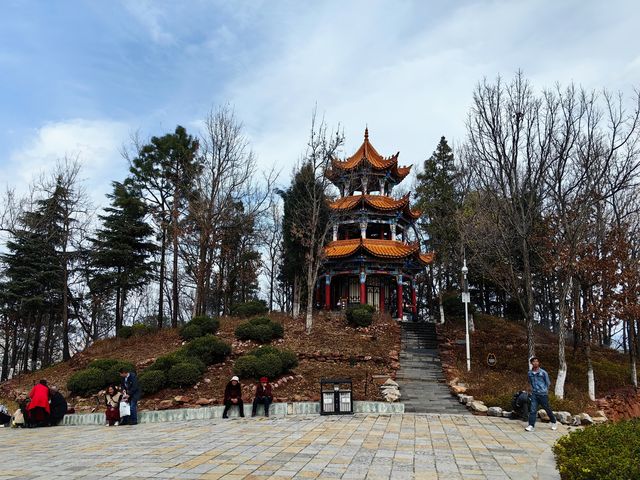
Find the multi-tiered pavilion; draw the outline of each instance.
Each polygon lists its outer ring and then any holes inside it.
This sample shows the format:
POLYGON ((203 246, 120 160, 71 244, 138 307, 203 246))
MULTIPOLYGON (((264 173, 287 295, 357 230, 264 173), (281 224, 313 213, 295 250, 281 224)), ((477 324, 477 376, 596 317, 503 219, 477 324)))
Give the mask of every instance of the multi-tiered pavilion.
POLYGON ((399 198, 392 197, 392 191, 410 172, 411 166, 403 167, 398 165, 398 153, 386 158, 379 154, 369 141, 368 129, 365 129, 364 141, 355 154, 345 160, 334 159, 325 175, 339 189, 340 197, 329 205, 332 212, 332 241, 325 246, 325 259, 319 282, 324 284, 324 289, 318 287, 318 300, 328 309, 355 304, 370 304, 401 319, 407 305, 415 316, 417 312, 416 285, 415 277, 433 260, 433 253, 421 253, 418 233, 415 223, 421 213, 410 208, 409 193, 399 198))

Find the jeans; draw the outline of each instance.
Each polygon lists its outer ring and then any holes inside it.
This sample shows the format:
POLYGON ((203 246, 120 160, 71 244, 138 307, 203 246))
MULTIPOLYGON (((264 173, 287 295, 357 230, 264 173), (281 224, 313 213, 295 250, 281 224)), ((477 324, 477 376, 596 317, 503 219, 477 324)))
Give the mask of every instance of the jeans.
POLYGON ((252 412, 252 416, 255 416, 257 412, 257 408, 259 404, 265 405, 264 406, 264 412, 265 416, 269 417, 269 409, 271 402, 272 404, 272 400, 271 398, 267 396, 262 396, 264 397, 255 397, 254 401, 253 402, 252 412))
POLYGON ((137 423, 137 406, 138 400, 136 399, 130 399, 130 415, 128 420, 128 424, 132 425, 136 425, 137 423))
POLYGON ((549 405, 548 394, 532 393, 530 396, 531 403, 529 415, 529 425, 534 426, 536 421, 538 409, 539 404, 545 411, 548 415, 551 422, 556 424, 556 418, 553 413, 549 405))

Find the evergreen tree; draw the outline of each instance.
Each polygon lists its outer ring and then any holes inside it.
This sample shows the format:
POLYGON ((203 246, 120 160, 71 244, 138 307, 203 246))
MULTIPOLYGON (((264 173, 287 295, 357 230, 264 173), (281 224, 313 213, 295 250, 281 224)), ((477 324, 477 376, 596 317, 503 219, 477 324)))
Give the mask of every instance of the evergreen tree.
POLYGON ((424 162, 422 171, 417 174, 416 197, 417 202, 416 207, 422 211, 420 227, 428 238, 429 249, 435 251, 436 255, 433 266, 435 280, 439 288, 450 289, 456 282, 456 277, 458 269, 455 262, 459 255, 459 234, 456 224, 456 215, 460 205, 461 197, 457 183, 459 174, 456 168, 452 149, 443 135, 432 155, 424 162))
POLYGON ((92 283, 92 289, 99 291, 115 291, 115 310, 116 332, 122 327, 127 295, 145 285, 153 277, 154 265, 151 260, 157 248, 149 239, 154 230, 144 221, 148 211, 144 203, 131 187, 115 181, 113 193, 108 195, 112 205, 104 209, 106 214, 98 216, 102 222, 102 228, 98 230, 93 240, 92 267, 96 270, 92 283))

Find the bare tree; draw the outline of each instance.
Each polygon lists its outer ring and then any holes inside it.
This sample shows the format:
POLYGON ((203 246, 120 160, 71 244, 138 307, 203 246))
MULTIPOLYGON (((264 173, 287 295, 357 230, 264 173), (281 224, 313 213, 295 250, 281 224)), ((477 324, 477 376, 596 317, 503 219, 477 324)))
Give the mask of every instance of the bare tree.
POLYGON ((266 251, 262 262, 264 270, 268 277, 269 283, 269 310, 273 311, 274 298, 276 279, 279 269, 279 265, 281 258, 283 232, 282 231, 282 214, 280 205, 274 195, 271 200, 268 219, 263 229, 262 238, 266 251))

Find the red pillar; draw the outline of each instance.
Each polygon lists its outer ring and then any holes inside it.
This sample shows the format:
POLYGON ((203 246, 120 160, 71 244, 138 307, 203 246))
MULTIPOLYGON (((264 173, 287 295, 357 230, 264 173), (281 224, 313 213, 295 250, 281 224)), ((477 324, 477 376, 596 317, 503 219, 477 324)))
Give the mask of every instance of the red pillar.
POLYGON ((413 281, 412 282, 412 312, 414 316, 414 321, 417 314, 417 299, 416 284, 415 280, 413 281))
POLYGON ((330 291, 331 283, 331 279, 330 275, 326 275, 325 278, 325 309, 330 311, 331 307, 331 296, 330 291))
POLYGON ((360 274, 360 304, 364 304, 363 305, 367 303, 366 294, 366 275, 363 271, 360 274))
POLYGON ((403 319, 403 292, 402 275, 398 275, 397 278, 397 314, 399 319, 403 319))
POLYGON ((379 295, 380 311, 381 313, 385 311, 385 287, 383 283, 380 287, 380 297, 379 295))

